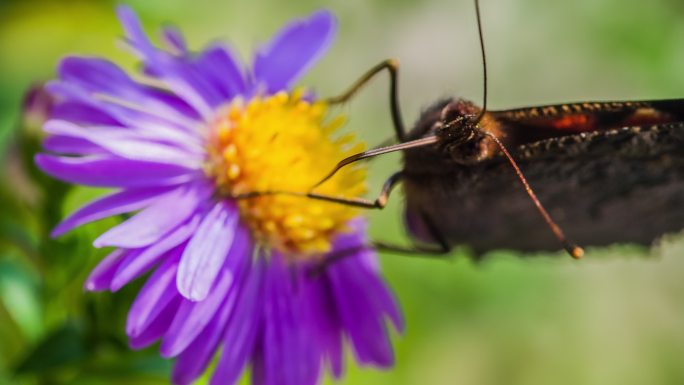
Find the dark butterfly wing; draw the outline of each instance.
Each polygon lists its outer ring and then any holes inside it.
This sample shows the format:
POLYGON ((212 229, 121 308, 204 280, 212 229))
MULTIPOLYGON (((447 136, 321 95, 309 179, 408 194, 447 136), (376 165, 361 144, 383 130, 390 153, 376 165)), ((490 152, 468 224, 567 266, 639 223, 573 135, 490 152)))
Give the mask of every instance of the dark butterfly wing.
MULTIPOLYGON (((549 138, 520 145, 510 149, 540 200, 572 241, 584 246, 626 243, 650 244, 661 235, 684 229, 684 123, 673 123, 594 130, 549 138)), ((418 181, 406 180, 407 214, 414 230, 421 227, 415 214, 423 211, 439 228, 441 233, 452 244, 467 244, 479 253, 499 249, 527 251, 558 250, 560 246, 534 208, 504 157, 496 157, 487 161, 465 167, 440 168, 441 172, 422 176, 418 181)), ((532 109, 497 112, 508 115, 510 120, 529 122, 532 109)), ((541 119, 551 122, 559 118, 558 114, 544 115, 540 112, 541 119)), ((629 115, 623 107, 613 112, 622 114, 622 122, 629 115)), ((420 238, 429 241, 429 235, 413 233, 420 238)), ((683 102, 677 101, 673 105, 679 108, 683 102)))
POLYGON ((490 114, 503 126, 502 130, 513 140, 509 145, 515 146, 557 137, 597 131, 606 131, 623 127, 652 125, 684 121, 684 99, 673 99, 671 100, 612 102, 588 102, 552 105, 497 111, 491 111, 490 114))

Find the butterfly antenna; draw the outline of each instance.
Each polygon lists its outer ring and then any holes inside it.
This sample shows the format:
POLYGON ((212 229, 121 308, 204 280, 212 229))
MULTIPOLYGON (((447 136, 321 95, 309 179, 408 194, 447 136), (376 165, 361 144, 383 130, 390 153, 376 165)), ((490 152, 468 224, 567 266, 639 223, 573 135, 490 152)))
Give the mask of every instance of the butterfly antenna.
MULTIPOLYGON (((510 163, 524 187, 527 193, 551 230, 567 252, 575 259, 581 259, 585 250, 569 241, 561 229, 550 216, 539 200, 524 176, 517 163, 500 140, 492 133, 482 130, 482 132, 494 141, 510 163)), ((488 90, 488 85, 487 64, 484 41, 479 0, 474 0, 475 8, 481 54, 483 69, 483 106, 476 120, 476 124, 480 122, 484 116, 487 110, 488 90)))
POLYGON ((555 223, 541 203, 532 189, 515 161, 503 144, 496 136, 491 133, 485 131, 483 133, 491 138, 496 143, 511 165, 514 169, 517 175, 531 199, 543 218, 563 247, 573 258, 578 259, 582 258, 585 250, 569 241, 559 226, 555 223))
POLYGON ((479 40, 480 46, 483 69, 483 105, 478 117, 477 116, 476 122, 478 122, 482 119, 485 114, 487 110, 488 90, 488 84, 487 65, 484 42, 480 11, 479 0, 475 0, 476 19, 477 23, 479 40))

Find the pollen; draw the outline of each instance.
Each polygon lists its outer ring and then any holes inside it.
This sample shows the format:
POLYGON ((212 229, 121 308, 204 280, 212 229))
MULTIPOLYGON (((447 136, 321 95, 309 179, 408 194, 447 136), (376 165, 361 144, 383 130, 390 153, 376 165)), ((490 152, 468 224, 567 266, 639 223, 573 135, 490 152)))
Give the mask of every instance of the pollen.
MULTIPOLYGON (((237 100, 220 110, 210 127, 206 172, 215 182, 220 195, 227 199, 237 199, 242 219, 250 228, 254 239, 267 248, 277 250, 292 259, 306 260, 321 256, 332 249, 332 241, 337 234, 348 231, 347 224, 358 213, 358 209, 347 205, 313 199, 305 196, 341 159, 364 150, 364 146, 353 135, 339 133, 346 120, 340 115, 331 115, 327 104, 320 101, 312 102, 304 98, 301 89, 289 94, 283 92, 267 97, 255 97, 248 101, 237 100)), ((366 169, 359 165, 351 165, 341 170, 331 179, 316 188, 315 193, 344 198, 357 197, 365 193, 366 169)))

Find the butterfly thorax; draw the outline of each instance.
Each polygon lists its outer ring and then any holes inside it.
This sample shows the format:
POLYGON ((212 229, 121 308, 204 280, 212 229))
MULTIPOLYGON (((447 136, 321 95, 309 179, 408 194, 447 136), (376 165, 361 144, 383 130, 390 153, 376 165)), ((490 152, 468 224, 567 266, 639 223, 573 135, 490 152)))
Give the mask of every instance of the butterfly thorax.
POLYGON ((449 169, 453 167, 466 166, 476 164, 491 158, 498 153, 498 149, 492 139, 484 133, 488 132, 499 136, 498 124, 487 114, 481 115, 481 109, 471 102, 463 99, 449 99, 436 103, 424 112, 409 136, 412 139, 434 135, 440 140, 434 145, 407 151, 405 158, 407 168, 420 168, 419 172, 438 172, 438 169, 449 169), (430 170, 426 170, 429 166, 430 170))

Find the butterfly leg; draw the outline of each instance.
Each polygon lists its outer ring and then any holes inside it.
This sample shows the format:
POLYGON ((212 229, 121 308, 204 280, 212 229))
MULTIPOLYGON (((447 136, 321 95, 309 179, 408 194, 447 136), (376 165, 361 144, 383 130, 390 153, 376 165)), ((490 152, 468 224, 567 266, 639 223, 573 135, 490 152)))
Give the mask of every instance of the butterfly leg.
POLYGON ((266 191, 256 191, 230 196, 230 198, 238 200, 247 199, 251 199, 263 196, 274 195, 287 195, 318 200, 345 205, 369 209, 381 209, 385 207, 392 190, 401 180, 402 172, 397 172, 391 176, 385 182, 379 195, 375 200, 371 200, 363 198, 351 198, 335 196, 310 192, 305 193, 301 192, 281 191, 276 190, 266 191))
POLYGON ((451 247, 432 222, 428 219, 426 215, 422 215, 425 222, 431 235, 438 245, 432 247, 424 245, 415 244, 410 246, 406 246, 387 243, 379 241, 373 241, 368 245, 361 245, 339 250, 327 256, 324 260, 317 264, 309 271, 309 275, 313 277, 318 276, 331 266, 368 248, 372 248, 378 251, 399 254, 406 256, 443 258, 443 256, 451 252, 451 247))
MULTIPOLYGON (((374 242, 372 246, 378 250, 406 254, 420 254, 443 255, 451 252, 451 246, 434 223, 426 213, 420 212, 421 218, 426 227, 431 238, 437 243, 437 247, 433 246, 428 246, 415 244, 411 246, 402 246, 390 244, 382 242, 374 242)), ((371 209, 381 209, 385 207, 392 190, 401 180, 403 173, 399 171, 389 177, 385 183, 378 197, 374 200, 369 200, 361 198, 344 198, 312 193, 306 195, 311 198, 317 199, 371 209)))
POLYGON ((337 96, 326 99, 329 104, 334 104, 345 103, 359 91, 362 87, 383 70, 387 70, 390 76, 390 107, 392 119, 397 139, 401 142, 405 141, 406 135, 405 128, 401 114, 398 97, 398 72, 399 64, 397 60, 393 59, 388 59, 373 67, 364 74, 343 93, 337 96))
MULTIPOLYGON (((248 199, 266 195, 276 195, 280 194, 296 196, 357 207, 368 209, 383 209, 386 205, 393 190, 403 177, 403 173, 399 171, 390 176, 383 185, 380 193, 377 198, 373 200, 362 198, 349 198, 316 193, 312 192, 306 193, 302 193, 282 191, 268 191, 252 192, 233 196, 234 199, 248 199)), ((405 246, 395 245, 382 242, 373 242, 370 246, 378 250, 383 251, 405 254, 421 254, 442 255, 447 254, 451 251, 451 247, 439 231, 438 227, 423 213, 421 213, 423 221, 426 225, 431 236, 437 243, 438 247, 433 247, 421 245, 405 246)), ((342 250, 339 257, 334 255, 328 258, 321 264, 329 264, 334 262, 337 258, 342 259, 349 255, 342 250)))
POLYGON ((403 172, 399 171, 390 176, 383 185, 380 193, 375 200, 371 200, 363 198, 350 198, 333 196, 311 192, 305 194, 305 196, 309 198, 352 206, 369 209, 383 209, 387 204, 390 195, 395 186, 401 181, 402 173, 403 172))
POLYGON ((425 212, 420 212, 421 218, 427 229, 429 236, 435 241, 436 245, 432 246, 416 244, 409 246, 395 245, 382 242, 373 242, 373 245, 376 250, 394 253, 414 255, 417 254, 426 254, 435 257, 439 257, 448 254, 452 251, 452 247, 441 233, 438 226, 437 227, 425 212))

